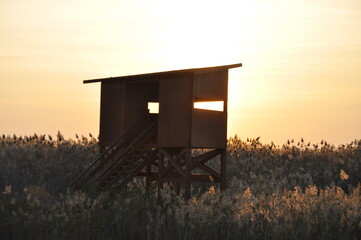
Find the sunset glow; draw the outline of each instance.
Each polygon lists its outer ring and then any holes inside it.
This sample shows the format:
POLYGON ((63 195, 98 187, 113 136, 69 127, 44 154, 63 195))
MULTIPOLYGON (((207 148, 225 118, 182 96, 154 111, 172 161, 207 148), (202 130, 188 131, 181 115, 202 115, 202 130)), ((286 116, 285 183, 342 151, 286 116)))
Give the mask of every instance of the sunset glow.
POLYGON ((211 101, 209 102, 194 102, 194 108, 197 109, 211 110, 216 111, 224 111, 224 102, 222 101, 211 101))
POLYGON ((97 136, 99 129, 99 110, 100 88, 99 84, 82 85, 82 80, 115 76, 239 63, 243 63, 243 67, 229 70, 228 137, 236 134, 243 139, 261 136, 261 141, 283 143, 288 139, 304 137, 308 141, 317 142, 323 139, 335 144, 345 143, 361 136, 361 4, 360 0, 330 1, 280 0, 228 1, 113 1, 59 1, 37 0, 0 1, 0 113, 1 134, 55 134, 59 129, 65 136, 74 138, 75 133, 86 135, 90 132, 97 136))

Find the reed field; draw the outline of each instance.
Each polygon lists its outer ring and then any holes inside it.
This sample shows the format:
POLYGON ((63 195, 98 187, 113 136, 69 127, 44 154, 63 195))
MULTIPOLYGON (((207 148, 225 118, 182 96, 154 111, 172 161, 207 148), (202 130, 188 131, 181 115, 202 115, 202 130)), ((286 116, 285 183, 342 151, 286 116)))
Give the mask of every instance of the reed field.
MULTIPOLYGON (((91 192, 72 192, 68 187, 72 181, 98 157, 99 151, 95 137, 77 137, 73 140, 65 138, 59 133, 54 137, 42 135, 24 136, 0 136, 0 240, 31 239, 349 239, 356 240, 361 238, 361 139, 344 145, 334 146, 324 141, 317 143, 309 143, 301 139, 296 141, 290 140, 283 145, 263 144, 257 139, 240 140, 237 136, 228 139, 227 172, 227 191, 220 192, 217 184, 193 184, 192 197, 187 203, 173 192, 170 186, 166 185, 158 199, 156 183, 152 184, 149 192, 145 191, 143 179, 135 179, 124 189, 113 195, 91 192)), ((209 163, 216 168, 217 161, 209 163)))

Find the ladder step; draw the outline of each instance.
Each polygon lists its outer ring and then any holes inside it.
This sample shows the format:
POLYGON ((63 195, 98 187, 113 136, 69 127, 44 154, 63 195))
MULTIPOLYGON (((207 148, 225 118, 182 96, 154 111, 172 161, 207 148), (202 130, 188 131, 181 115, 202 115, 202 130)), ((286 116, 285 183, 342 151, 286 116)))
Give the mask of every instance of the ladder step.
POLYGON ((157 147, 157 119, 150 115, 146 115, 145 119, 143 115, 134 125, 129 128, 126 131, 113 145, 106 149, 105 153, 75 180, 73 181, 78 185, 85 183, 97 182, 102 186, 99 186, 99 190, 108 190, 113 181, 120 183, 130 181, 133 175, 135 170, 139 171, 140 165, 144 163, 148 155, 152 153, 157 147), (104 182, 100 184, 99 180, 104 182))

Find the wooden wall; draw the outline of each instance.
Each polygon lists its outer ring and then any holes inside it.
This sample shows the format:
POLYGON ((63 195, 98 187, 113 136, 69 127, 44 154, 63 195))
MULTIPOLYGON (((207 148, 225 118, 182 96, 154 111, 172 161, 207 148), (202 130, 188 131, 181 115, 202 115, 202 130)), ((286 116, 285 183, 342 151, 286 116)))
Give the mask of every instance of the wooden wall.
POLYGON ((120 137, 122 133, 136 121, 146 112, 148 111, 148 107, 147 103, 150 101, 158 101, 158 83, 134 83, 125 81, 121 81, 102 82, 101 89, 101 100, 100 123, 100 146, 109 146, 115 142, 120 137))
POLYGON ((195 98, 209 100, 227 100, 228 84, 228 68, 227 70, 215 71, 207 72, 195 73, 194 78, 194 89, 193 93, 195 98))
POLYGON ((102 82, 101 84, 100 125, 100 132, 99 136, 100 140, 99 142, 100 146, 110 146, 120 135, 123 131, 125 122, 123 118, 124 114, 125 106, 125 92, 126 86, 125 81, 115 81, 113 82, 102 82))
POLYGON ((192 87, 191 89, 192 76, 188 74, 187 75, 177 76, 167 79, 160 80, 159 103, 159 113, 158 136, 158 147, 186 147, 190 145, 190 141, 191 113, 193 101, 192 100, 192 87))
POLYGON ((128 83, 126 87, 126 108, 124 114, 125 121, 124 130, 128 128, 143 115, 148 111, 148 104, 147 104, 150 98, 151 88, 150 90, 151 85, 148 83, 140 83, 136 84, 128 83))
POLYGON ((195 75, 193 84, 194 88, 193 95, 194 100, 211 101, 217 100, 224 101, 224 110, 223 112, 208 110, 192 109, 192 121, 191 144, 192 147, 205 148, 226 148, 227 138, 227 108, 228 86, 228 69, 226 70, 197 73, 195 75))
POLYGON ((213 111, 209 110, 193 109, 192 114, 192 123, 191 146, 197 148, 226 148, 227 130, 227 113, 223 112, 213 111))

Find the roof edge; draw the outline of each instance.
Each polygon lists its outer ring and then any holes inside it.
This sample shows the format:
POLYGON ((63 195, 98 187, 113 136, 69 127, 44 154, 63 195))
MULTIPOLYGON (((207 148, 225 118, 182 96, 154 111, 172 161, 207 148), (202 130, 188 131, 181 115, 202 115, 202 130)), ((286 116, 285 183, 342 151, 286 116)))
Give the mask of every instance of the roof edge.
POLYGON ((150 73, 123 76, 115 77, 104 78, 85 80, 82 82, 85 84, 90 83, 101 82, 105 80, 116 79, 136 78, 145 77, 160 76, 168 74, 175 74, 191 72, 208 71, 216 70, 221 69, 229 69, 233 68, 242 67, 242 63, 236 63, 238 64, 225 65, 209 67, 198 68, 194 68, 178 70, 167 71, 150 73))

